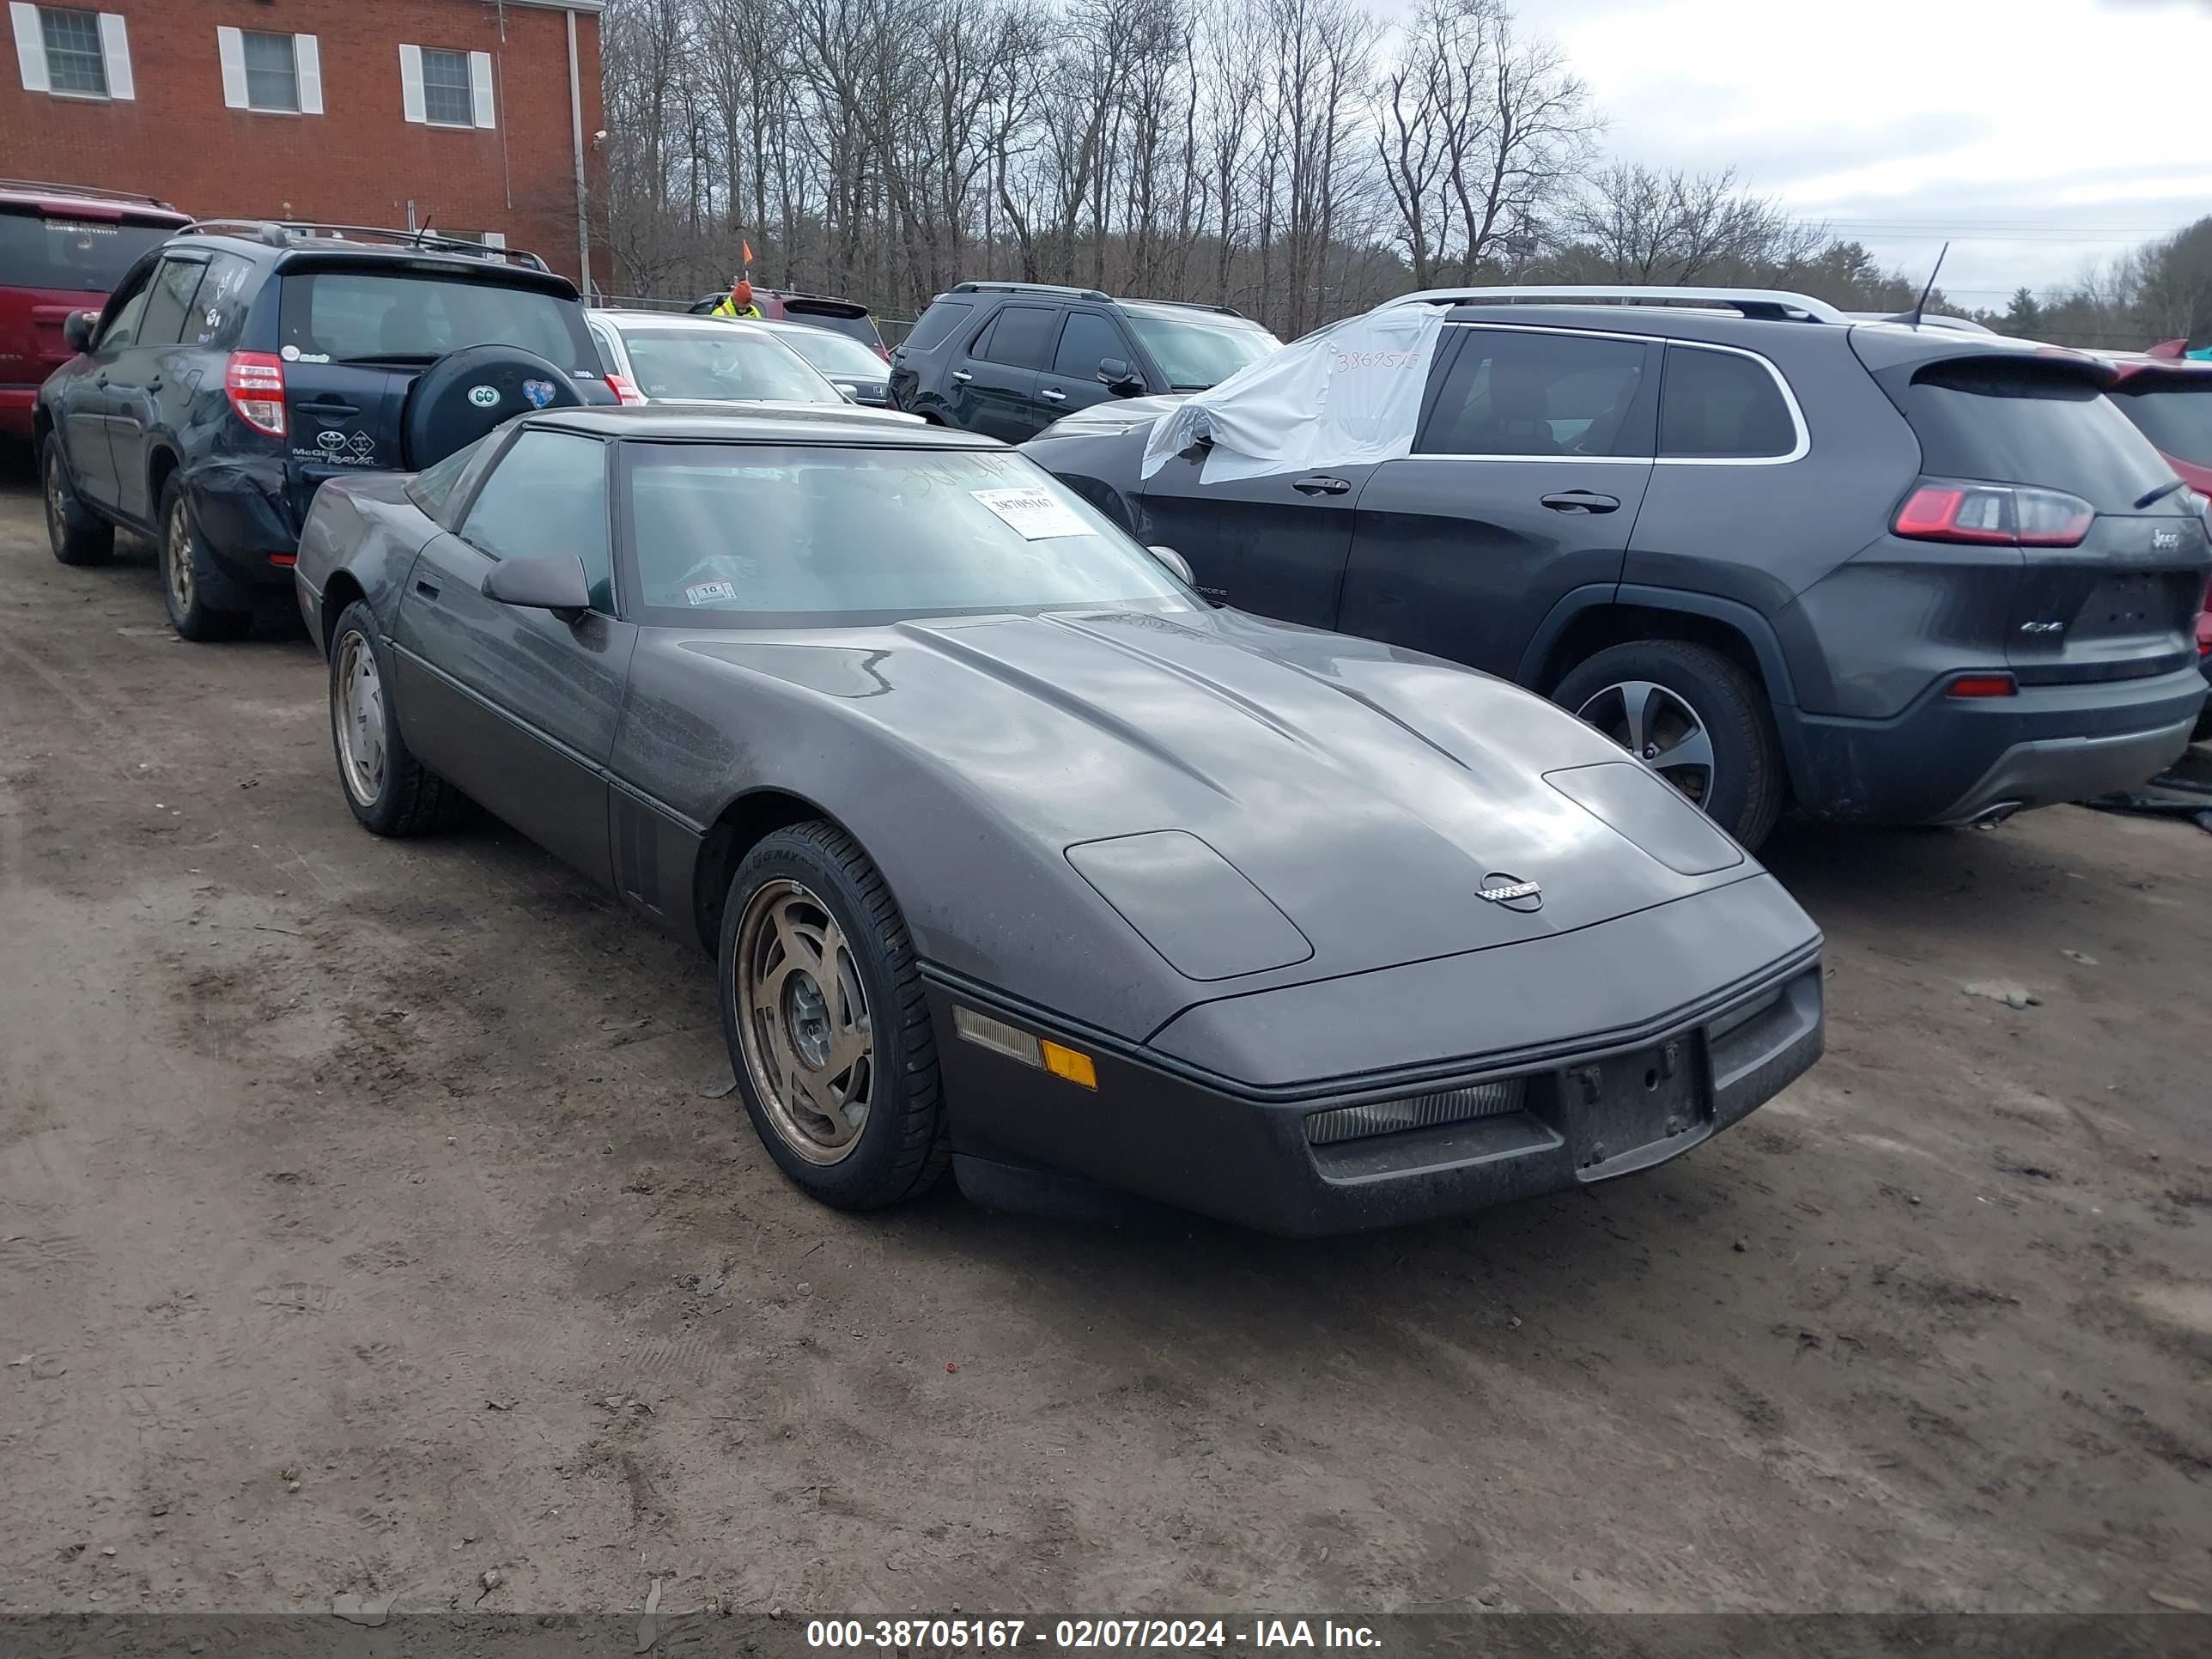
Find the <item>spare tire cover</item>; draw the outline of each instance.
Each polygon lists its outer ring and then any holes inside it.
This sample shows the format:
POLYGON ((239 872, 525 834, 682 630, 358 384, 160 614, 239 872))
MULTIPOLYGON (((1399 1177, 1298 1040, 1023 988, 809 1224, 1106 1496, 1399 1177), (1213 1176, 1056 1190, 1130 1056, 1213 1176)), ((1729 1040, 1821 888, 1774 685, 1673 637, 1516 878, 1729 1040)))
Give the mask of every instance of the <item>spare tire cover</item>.
POLYGON ((410 470, 422 471, 485 435, 505 421, 547 407, 578 406, 584 401, 570 376, 550 361, 524 349, 505 345, 483 345, 452 352, 425 368, 410 389, 402 417, 403 453, 410 470))

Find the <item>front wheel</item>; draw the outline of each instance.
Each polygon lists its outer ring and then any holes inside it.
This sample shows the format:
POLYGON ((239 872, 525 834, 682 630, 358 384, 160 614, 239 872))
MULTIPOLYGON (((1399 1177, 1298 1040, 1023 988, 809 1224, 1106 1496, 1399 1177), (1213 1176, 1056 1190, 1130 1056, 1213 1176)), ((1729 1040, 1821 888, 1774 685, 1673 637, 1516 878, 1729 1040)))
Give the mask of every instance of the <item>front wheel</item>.
POLYGON ((1768 701, 1759 685, 1736 664, 1709 647, 1675 640, 1628 642, 1597 653, 1571 670, 1552 692, 1553 700, 1635 754, 1747 848, 1755 850, 1772 829, 1785 797, 1784 773, 1768 701))
POLYGON ((230 584, 210 563, 194 525, 189 501, 179 479, 172 476, 161 495, 159 559, 167 611, 177 634, 186 641, 198 642, 241 639, 252 629, 253 611, 221 607, 211 601, 229 592, 230 584))
POLYGON ((753 848, 734 872, 725 906, 718 951, 720 997, 728 1048, 746 1110, 760 1139, 784 1175, 814 1197, 840 1209, 878 1208, 921 1194, 940 1176, 949 1159, 934 1042, 911 940, 886 883, 859 845, 836 826, 818 820, 775 831, 753 848))

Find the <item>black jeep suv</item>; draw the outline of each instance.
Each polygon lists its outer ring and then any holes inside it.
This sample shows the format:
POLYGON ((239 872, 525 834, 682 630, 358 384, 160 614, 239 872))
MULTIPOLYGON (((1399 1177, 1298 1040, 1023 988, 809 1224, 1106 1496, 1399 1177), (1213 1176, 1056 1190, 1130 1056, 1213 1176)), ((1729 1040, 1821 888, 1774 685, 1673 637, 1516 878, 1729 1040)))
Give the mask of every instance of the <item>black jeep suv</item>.
POLYGON ((937 423, 974 430, 1014 442, 1028 439, 1065 415, 1109 398, 1206 390, 1281 343, 1264 328, 1227 307, 1190 302, 1115 299, 1100 290, 1029 283, 963 282, 934 300, 890 357, 890 393, 894 406, 937 423))
POLYGON ((2212 557, 2204 506, 2104 394, 2116 371, 2091 357, 1960 331, 1853 322, 1814 300, 1741 290, 1679 291, 1689 307, 1620 290, 1607 304, 1506 303, 1483 291, 1413 295, 1400 302, 1448 306, 1410 452, 1401 459, 1209 482, 1203 441, 1142 475, 1150 422, 1118 433, 1077 420, 1024 449, 1147 542, 1179 550, 1211 597, 1270 616, 1390 641, 1516 679, 1606 729, 1753 847, 1787 805, 1822 818, 1896 823, 1994 822, 2017 810, 2136 785, 2180 753, 2205 695, 2192 630, 2212 557))
POLYGON ((515 415, 548 405, 616 402, 603 380, 576 289, 532 255, 421 234, 351 227, 212 220, 185 228, 138 259, 99 311, 70 315, 64 331, 75 356, 45 382, 33 410, 52 551, 65 564, 104 562, 120 525, 155 539, 172 624, 190 641, 237 637, 248 630, 260 600, 289 590, 300 526, 321 482, 355 471, 424 467, 515 415))

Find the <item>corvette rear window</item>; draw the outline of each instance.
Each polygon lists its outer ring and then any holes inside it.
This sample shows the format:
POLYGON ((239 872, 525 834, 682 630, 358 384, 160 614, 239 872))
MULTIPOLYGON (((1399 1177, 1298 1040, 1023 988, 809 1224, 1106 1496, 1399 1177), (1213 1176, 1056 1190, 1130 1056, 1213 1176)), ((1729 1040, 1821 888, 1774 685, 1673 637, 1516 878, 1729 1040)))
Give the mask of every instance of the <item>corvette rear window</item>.
POLYGON ((1188 608, 1190 596, 1145 550, 1027 459, 1010 453, 637 442, 625 445, 627 544, 634 550, 640 600, 647 620, 679 625, 757 626, 766 617, 804 617, 830 622, 1081 605, 1188 608))
POLYGON ((433 518, 444 523, 447 506, 457 484, 489 441, 489 434, 465 446, 418 473, 407 488, 418 507, 433 518))

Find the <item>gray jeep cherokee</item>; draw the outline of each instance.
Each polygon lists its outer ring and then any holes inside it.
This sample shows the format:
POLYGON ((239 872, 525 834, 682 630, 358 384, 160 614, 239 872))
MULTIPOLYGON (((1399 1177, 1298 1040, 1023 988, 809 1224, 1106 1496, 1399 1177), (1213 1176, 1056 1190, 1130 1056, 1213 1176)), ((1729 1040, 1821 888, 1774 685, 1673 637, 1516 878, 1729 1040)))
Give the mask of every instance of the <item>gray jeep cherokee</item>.
POLYGON ((1735 290, 1619 290, 1439 292, 1393 302, 1449 306, 1411 454, 1398 459, 1240 481, 1205 481, 1201 445, 1140 476, 1152 410, 1115 423, 1087 410, 1024 447, 1148 543, 1176 548, 1217 602, 1431 652, 1536 688, 1612 734, 1754 848, 1786 806, 1826 819, 1891 823, 1972 823, 2141 783, 2181 752, 2206 693, 2192 632, 2212 556, 2203 504, 2105 396, 2113 369, 2090 357, 1967 331, 1854 320, 1803 295, 1735 290))

